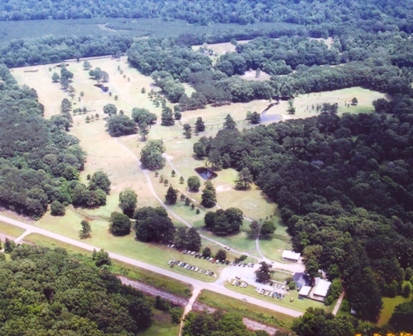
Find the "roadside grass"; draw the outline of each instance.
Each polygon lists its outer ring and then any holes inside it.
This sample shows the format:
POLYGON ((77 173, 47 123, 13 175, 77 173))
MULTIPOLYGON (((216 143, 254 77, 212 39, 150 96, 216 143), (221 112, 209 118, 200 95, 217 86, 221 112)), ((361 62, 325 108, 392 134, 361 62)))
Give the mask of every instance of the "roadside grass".
MULTIPOLYGON (((109 231, 109 223, 105 220, 99 219, 87 218, 90 222, 92 230, 91 238, 80 240, 92 245, 138 260, 155 265, 162 268, 169 269, 177 273, 207 282, 213 282, 217 278, 208 276, 179 267, 170 268, 168 264, 168 260, 179 260, 204 269, 212 271, 219 275, 223 266, 214 264, 202 259, 197 259, 191 256, 185 255, 174 249, 170 249, 164 245, 138 242, 135 238, 133 231, 128 235, 123 237, 113 236, 109 231)), ((60 233, 64 232, 64 235, 73 239, 79 240, 79 234, 81 217, 77 215, 76 223, 71 225, 67 222, 63 224, 56 223, 54 226, 49 223, 40 226, 53 232, 60 233)), ((214 250, 218 250, 214 243, 207 242, 203 242, 203 247, 205 243, 214 250)), ((66 216, 59 218, 63 221, 66 216)))
POLYGON ((296 113, 293 115, 288 115, 286 111, 288 103, 284 101, 279 104, 285 106, 284 119, 292 119, 312 117, 320 114, 316 109, 317 104, 321 105, 324 103, 329 103, 331 104, 338 103, 338 115, 345 113, 370 113, 374 111, 374 108, 372 104, 374 100, 386 97, 383 93, 366 89, 359 87, 354 87, 345 89, 307 94, 300 95, 294 99, 294 105, 296 109, 296 113), (352 98, 357 98, 358 102, 357 106, 346 107, 345 104, 351 104, 352 98), (313 105, 315 109, 311 109, 313 105))
MULTIPOLYGON (((155 287, 164 289, 166 291, 184 297, 190 297, 192 289, 192 286, 171 278, 140 268, 115 260, 112 260, 112 269, 113 273, 126 276, 131 279, 142 282, 155 287)), ((91 252, 85 250, 75 246, 38 234, 30 234, 24 238, 24 241, 30 243, 51 248, 61 247, 66 249, 69 253, 84 256, 91 257, 91 252)))
POLYGON ((241 288, 237 286, 232 286, 229 282, 224 285, 227 289, 247 295, 253 297, 266 301, 271 302, 278 305, 296 310, 301 312, 305 312, 307 308, 311 307, 318 308, 328 311, 333 309, 334 305, 327 307, 322 303, 309 299, 304 299, 302 300, 298 299, 298 291, 294 290, 287 292, 284 299, 282 300, 275 298, 271 298, 267 296, 259 294, 255 291, 255 287, 250 285, 246 288, 241 288), (290 302, 291 297, 294 301, 290 302))
POLYGON ((0 221, 0 233, 4 234, 11 237, 16 238, 18 237, 25 232, 25 230, 7 223, 0 221))
POLYGON ((168 312, 164 312, 154 309, 153 310, 153 322, 152 326, 136 335, 141 336, 175 336, 179 334, 180 324, 172 324, 170 315, 168 312))
POLYGON ((338 311, 336 316, 339 317, 349 317, 347 318, 353 317, 350 312, 350 305, 346 297, 344 297, 339 310, 338 311), (345 307, 348 307, 348 310, 344 310, 345 307))
POLYGON ((383 304, 383 308, 380 315, 377 325, 381 326, 387 324, 389 321, 391 317, 396 306, 397 306, 403 303, 410 302, 412 299, 412 295, 410 295, 409 298, 405 298, 402 296, 397 296, 394 298, 390 298, 384 297, 382 298, 383 304))
POLYGON ((235 312, 240 314, 245 317, 250 318, 269 325, 285 328, 290 328, 294 318, 277 312, 245 302, 212 292, 204 289, 200 294, 197 300, 199 302, 217 309, 222 309, 229 312, 235 312))

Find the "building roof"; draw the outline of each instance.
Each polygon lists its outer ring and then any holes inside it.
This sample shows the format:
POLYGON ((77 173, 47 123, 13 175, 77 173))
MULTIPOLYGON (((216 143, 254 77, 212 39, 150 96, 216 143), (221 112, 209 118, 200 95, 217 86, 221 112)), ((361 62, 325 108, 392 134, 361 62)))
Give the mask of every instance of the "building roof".
POLYGON ((312 287, 308 286, 302 286, 302 287, 299 292, 299 295, 302 296, 308 296, 310 292, 312 287))
POLYGON ((328 281, 323 279, 317 278, 314 280, 316 281, 316 285, 314 290, 313 295, 324 297, 326 296, 328 291, 331 284, 332 283, 328 281))
POLYGON ((282 256, 283 259, 295 260, 299 260, 299 259, 301 255, 300 253, 295 253, 294 251, 288 250, 284 250, 282 256))

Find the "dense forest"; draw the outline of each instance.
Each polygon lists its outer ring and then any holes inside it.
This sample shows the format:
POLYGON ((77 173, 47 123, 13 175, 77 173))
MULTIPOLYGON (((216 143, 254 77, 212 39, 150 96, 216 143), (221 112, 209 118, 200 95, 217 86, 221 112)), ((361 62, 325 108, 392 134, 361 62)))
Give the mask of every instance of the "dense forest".
POLYGON ((209 161, 219 167, 248 168, 256 182, 269 197, 279 205, 281 216, 293 238, 294 249, 303 253, 308 272, 315 276, 319 268, 326 270, 330 279, 342 278, 347 296, 354 310, 364 319, 374 320, 378 317, 381 307, 381 295, 392 297, 401 292, 404 280, 412 281, 413 251, 411 241, 413 237, 413 163, 412 158, 413 130, 412 98, 399 96, 392 102, 402 101, 406 109, 396 112, 389 108, 386 113, 352 115, 346 114, 340 118, 335 114, 334 106, 323 105, 324 112, 319 116, 307 119, 262 126, 243 132, 236 130, 221 130, 214 139, 202 138, 201 142, 209 161))
POLYGON ((115 2, 104 0, 97 2, 89 2, 62 0, 56 1, 17 0, 13 1, 1 1, 0 20, 34 20, 90 18, 98 17, 143 18, 162 18, 166 20, 180 19, 193 23, 204 25, 214 23, 228 23, 247 24, 257 22, 285 22, 311 26, 324 25, 330 28, 339 28, 343 24, 351 24, 355 22, 367 23, 374 22, 376 31, 387 25, 394 25, 404 30, 411 32, 413 27, 412 5, 409 1, 403 3, 393 0, 373 0, 363 1, 333 0, 315 1, 311 0, 295 1, 282 0, 272 1, 263 0, 245 1, 233 1, 215 0, 183 2, 183 1, 144 0, 136 1, 123 0, 115 2))
POLYGON ((0 68, 1 87, 0 93, 0 206, 10 209, 22 214, 33 217, 41 217, 46 211, 50 203, 67 205, 72 203, 78 206, 95 207, 106 203, 106 197, 110 189, 110 182, 104 172, 95 172, 89 182, 88 187, 79 182, 79 171, 83 169, 86 158, 86 154, 79 145, 78 139, 71 135, 67 131, 71 123, 71 117, 69 109, 63 100, 61 113, 48 120, 43 119, 43 107, 39 102, 35 91, 25 86, 19 87, 7 68, 3 64, 0 68))
POLYGON ((152 301, 144 297, 142 293, 130 287, 125 286, 106 268, 99 268, 89 263, 82 262, 67 253, 64 249, 58 248, 51 250, 46 248, 23 245, 14 249, 8 262, 4 262, 4 253, 0 266, 0 284, 2 295, 0 309, 0 334, 5 336, 24 335, 82 335, 86 336, 111 335, 135 335, 140 331, 150 326, 152 322, 152 301))

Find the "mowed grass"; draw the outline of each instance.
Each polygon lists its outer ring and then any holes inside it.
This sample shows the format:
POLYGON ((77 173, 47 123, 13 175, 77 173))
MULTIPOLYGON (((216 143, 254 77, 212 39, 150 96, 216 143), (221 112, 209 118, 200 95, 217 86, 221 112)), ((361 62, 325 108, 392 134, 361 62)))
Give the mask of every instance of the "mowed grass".
MULTIPOLYGON (((132 188, 138 195, 138 207, 147 206, 160 206, 159 202, 150 191, 146 176, 139 166, 140 152, 144 144, 138 135, 115 138, 110 137, 105 128, 103 106, 108 103, 114 104, 127 115, 131 115, 132 107, 140 107, 147 108, 158 116, 158 123, 151 128, 148 139, 163 139, 166 147, 166 153, 169 159, 164 169, 160 172, 173 186, 192 199, 196 206, 201 200, 201 193, 187 193, 185 184, 179 184, 179 178, 182 174, 186 181, 189 176, 196 174, 194 169, 204 164, 194 158, 192 147, 199 137, 194 136, 190 139, 185 139, 182 133, 182 124, 187 123, 194 124, 198 116, 202 116, 208 127, 202 135, 213 136, 221 129, 226 115, 231 114, 235 120, 239 120, 239 128, 244 127, 244 121, 247 111, 260 111, 266 108, 269 102, 264 100, 215 108, 209 107, 203 110, 185 112, 181 121, 170 127, 160 127, 161 107, 156 107, 148 97, 150 90, 159 90, 153 84, 151 78, 140 74, 136 69, 130 67, 125 58, 118 60, 107 58, 89 60, 93 68, 99 67, 108 73, 110 78, 108 85, 111 96, 93 85, 97 82, 89 78, 88 71, 83 70, 83 62, 68 62, 68 69, 74 73, 74 79, 72 84, 76 91, 76 95, 73 100, 60 88, 60 84, 51 82, 53 72, 60 72, 60 68, 53 65, 14 69, 14 74, 21 85, 26 84, 37 90, 41 101, 45 106, 45 117, 49 118, 53 115, 60 113, 60 101, 66 97, 72 102, 73 108, 86 107, 89 113, 73 116, 74 122, 70 132, 80 140, 80 144, 87 154, 87 161, 80 177, 83 183, 87 183, 87 176, 99 170, 106 171, 111 181, 111 191, 107 199, 107 205, 96 209, 76 209, 68 206, 65 217, 53 217, 48 213, 34 225, 78 239, 81 219, 91 220, 93 233, 89 243, 166 268, 168 259, 177 259, 178 255, 174 256, 163 247, 139 243, 132 237, 113 237, 108 231, 108 220, 112 211, 120 211, 118 204, 119 193, 126 188, 132 188), (85 117, 97 114, 101 117, 90 124, 85 122, 85 117), (33 73, 24 71, 35 68, 39 71, 33 73), (174 168, 176 176, 172 179, 171 172, 174 168), (145 87, 146 93, 142 94, 141 89, 145 87), (79 100, 81 91, 85 95, 79 100)), ((212 182, 217 190, 218 203, 222 208, 239 207, 248 218, 257 219, 272 215, 276 209, 276 205, 268 201, 255 185, 247 192, 234 190, 237 171, 230 169, 218 173, 218 177, 212 182)), ((181 204, 171 207, 180 217, 198 228, 203 225, 204 210, 198 215, 193 210, 181 204)), ((254 251, 254 242, 246 239, 246 224, 239 236, 217 239, 223 243, 231 247, 248 251, 254 251)), ((153 172, 148 172, 158 197, 163 200, 168 188, 157 182, 153 172)), ((190 276, 194 276, 193 272, 185 270, 177 270, 190 276)), ((219 273, 219 266, 215 266, 207 268, 219 273)), ((173 218, 177 225, 184 225, 178 220, 173 218)), ((212 249, 219 248, 208 242, 212 249)), ((205 276, 194 275, 199 278, 205 276)), ((206 268, 201 265, 196 266, 206 268)))
MULTIPOLYGON (((131 279, 139 281, 158 288, 161 288, 168 292, 184 297, 189 297, 192 290, 192 286, 171 278, 140 268, 115 260, 112 260, 112 271, 116 274, 120 274, 126 276, 131 279)), ((30 243, 50 248, 63 247, 70 253, 84 256, 91 257, 91 252, 85 250, 75 246, 38 234, 30 234, 24 238, 24 241, 30 243)))
POLYGON ((286 262, 282 260, 282 252, 286 249, 292 249, 291 240, 290 242, 290 237, 287 232, 287 227, 281 224, 281 220, 277 215, 272 219, 276 226, 276 231, 269 238, 265 239, 260 239, 260 249, 264 256, 269 259, 277 261, 277 262, 286 263, 286 262))
POLYGON ((25 232, 25 230, 7 223, 0 221, 0 233, 5 234, 3 235, 9 236, 15 238, 19 237, 19 236, 25 232))
POLYGON ((317 104, 322 105, 323 103, 338 104, 338 114, 340 115, 344 113, 370 113, 374 111, 374 108, 372 104, 374 100, 381 98, 385 98, 384 94, 379 92, 366 89, 359 87, 353 87, 344 89, 317 93, 313 93, 300 95, 294 99, 294 105, 296 109, 296 113, 293 115, 287 115, 288 102, 282 101, 280 105, 285 108, 285 112, 283 113, 284 119, 290 119, 305 118, 319 115, 319 110, 317 113, 316 108, 317 104), (347 107, 346 104, 351 104, 352 98, 357 98, 358 102, 358 106, 353 106, 347 107))
POLYGON ((225 311, 238 313, 245 317, 247 317, 261 322, 266 324, 284 328, 289 328, 293 322, 293 318, 287 315, 281 314, 268 309, 222 295, 211 291, 203 290, 196 301, 218 309, 224 309, 225 311))
POLYGON ((379 320, 377 324, 380 326, 384 325, 388 323, 391 317, 396 306, 397 306, 403 303, 409 302, 413 299, 411 294, 409 298, 405 298, 402 296, 397 296, 394 298, 390 298, 384 297, 382 298, 383 304, 383 308, 381 312, 379 320))
POLYGON ((334 305, 326 307, 323 303, 308 299, 304 299, 302 300, 298 299, 298 290, 293 290, 286 293, 284 299, 271 298, 268 296, 262 295, 257 293, 254 286, 249 286, 246 288, 241 288, 237 286, 233 286, 229 283, 225 283, 225 287, 231 290, 237 292, 266 301, 288 308, 290 308, 301 312, 305 312, 307 308, 313 307, 314 308, 319 308, 327 311, 328 312, 334 308, 334 305), (290 299, 294 299, 291 303, 290 299))

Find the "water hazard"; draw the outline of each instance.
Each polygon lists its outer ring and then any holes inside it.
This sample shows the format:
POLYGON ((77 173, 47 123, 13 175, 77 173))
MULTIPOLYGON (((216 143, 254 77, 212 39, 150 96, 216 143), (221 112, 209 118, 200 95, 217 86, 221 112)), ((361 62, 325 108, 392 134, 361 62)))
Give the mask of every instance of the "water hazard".
POLYGON ((211 180, 217 177, 217 174, 211 170, 207 168, 203 167, 197 167, 199 168, 195 168, 195 170, 203 179, 207 180, 211 180))

